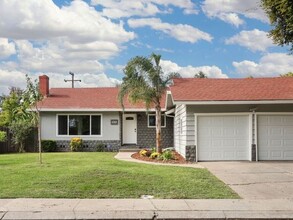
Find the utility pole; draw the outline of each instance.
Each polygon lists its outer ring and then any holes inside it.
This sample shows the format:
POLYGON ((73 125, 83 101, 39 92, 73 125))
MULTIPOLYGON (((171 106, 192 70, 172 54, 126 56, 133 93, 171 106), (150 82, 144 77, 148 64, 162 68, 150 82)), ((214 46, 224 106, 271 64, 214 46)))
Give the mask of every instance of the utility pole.
POLYGON ((73 79, 69 80, 64 79, 65 82, 70 82, 71 80, 72 84, 72 88, 74 88, 74 82, 76 81, 81 82, 81 80, 75 80, 74 77, 74 73, 73 72, 69 72, 69 74, 73 77, 71 78, 73 79))

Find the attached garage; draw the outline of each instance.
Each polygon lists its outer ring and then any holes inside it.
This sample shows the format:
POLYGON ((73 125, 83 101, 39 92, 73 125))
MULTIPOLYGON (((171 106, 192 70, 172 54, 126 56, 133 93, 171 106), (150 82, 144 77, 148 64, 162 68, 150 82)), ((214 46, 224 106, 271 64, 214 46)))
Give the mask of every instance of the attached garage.
POLYGON ((249 115, 195 115, 196 119, 196 130, 198 154, 198 161, 215 161, 220 160, 224 161, 235 160, 250 160, 250 144, 249 139, 250 135, 249 128, 249 115))
POLYGON ((257 129, 258 151, 258 160, 293 160, 293 115, 257 115, 257 129))

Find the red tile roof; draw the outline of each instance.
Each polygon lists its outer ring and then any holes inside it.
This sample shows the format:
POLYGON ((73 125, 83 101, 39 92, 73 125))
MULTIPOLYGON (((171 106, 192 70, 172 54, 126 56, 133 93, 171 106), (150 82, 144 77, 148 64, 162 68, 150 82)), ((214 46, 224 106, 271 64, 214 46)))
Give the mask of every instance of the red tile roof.
POLYGON ((293 100, 293 77, 279 77, 275 78, 252 78, 232 79, 186 78, 174 79, 174 84, 170 88, 174 101, 249 101, 272 100, 293 100))
MULTIPOLYGON (((42 110, 50 109, 55 110, 62 109, 77 109, 81 110, 84 109, 89 110, 104 109, 108 110, 113 109, 118 110, 122 110, 122 108, 118 101, 119 88, 115 87, 106 87, 104 88, 52 88, 49 92, 49 96, 44 98, 43 101, 38 104, 38 107, 42 110)), ((144 103, 132 104, 125 98, 124 105, 125 109, 131 109, 135 110, 140 109, 145 109, 144 103)), ((162 108, 166 107, 165 106, 165 95, 162 99, 161 104, 162 108)))

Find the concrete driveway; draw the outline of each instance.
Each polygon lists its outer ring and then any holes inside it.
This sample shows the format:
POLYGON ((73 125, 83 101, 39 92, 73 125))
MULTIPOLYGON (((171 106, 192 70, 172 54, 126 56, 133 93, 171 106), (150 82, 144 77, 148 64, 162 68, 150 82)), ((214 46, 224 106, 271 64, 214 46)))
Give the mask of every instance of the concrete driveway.
POLYGON ((293 199, 293 162, 203 162, 199 164, 205 167, 217 177, 228 185, 244 199, 293 199))

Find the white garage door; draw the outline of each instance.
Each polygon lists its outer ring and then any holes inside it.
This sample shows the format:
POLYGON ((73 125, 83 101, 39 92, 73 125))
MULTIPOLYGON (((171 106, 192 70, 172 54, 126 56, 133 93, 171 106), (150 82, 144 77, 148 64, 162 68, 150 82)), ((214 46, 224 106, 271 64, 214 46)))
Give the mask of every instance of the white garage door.
POLYGON ((198 160, 202 161, 223 160, 249 160, 249 117, 247 116, 239 115, 237 116, 198 116, 197 121, 197 126, 198 134, 197 132, 198 156, 198 160))
POLYGON ((259 160, 293 160, 293 115, 263 115, 258 117, 258 144, 259 160))

